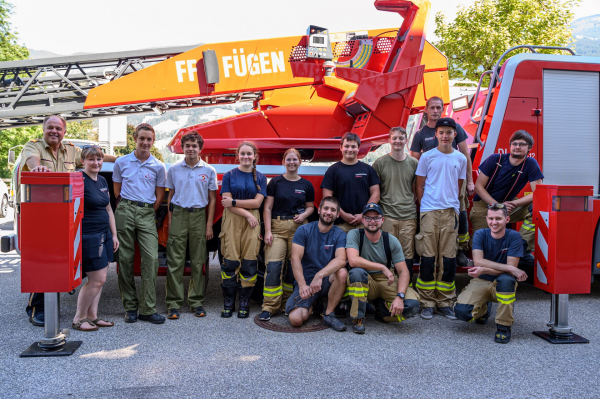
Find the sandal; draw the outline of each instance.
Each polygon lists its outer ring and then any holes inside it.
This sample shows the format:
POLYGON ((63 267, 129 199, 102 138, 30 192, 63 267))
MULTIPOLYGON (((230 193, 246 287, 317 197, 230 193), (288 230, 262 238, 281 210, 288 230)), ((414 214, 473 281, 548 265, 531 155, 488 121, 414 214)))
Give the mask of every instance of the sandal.
POLYGON ((94 331, 98 330, 98 326, 94 324, 95 323, 90 320, 86 318, 85 319, 81 319, 78 323, 72 323, 72 324, 71 328, 75 330, 87 332, 94 331), (86 322, 92 326, 94 327, 90 329, 85 329, 81 328, 81 325, 86 322))
POLYGON ((114 322, 110 322, 110 321, 99 318, 96 319, 91 322, 94 323, 97 327, 102 328, 112 327, 114 326, 114 322), (109 323, 106 325, 102 325, 97 323, 100 322, 109 323))

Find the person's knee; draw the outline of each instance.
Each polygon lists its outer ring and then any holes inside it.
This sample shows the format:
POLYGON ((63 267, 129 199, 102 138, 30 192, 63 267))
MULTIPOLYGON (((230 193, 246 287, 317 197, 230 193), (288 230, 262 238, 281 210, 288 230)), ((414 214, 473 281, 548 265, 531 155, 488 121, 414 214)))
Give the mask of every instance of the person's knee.
POLYGON ((340 268, 335 274, 335 276, 334 280, 336 280, 339 282, 345 282, 348 276, 348 272, 346 268, 340 268))
POLYGON ((496 280, 497 280, 496 291, 499 292, 513 292, 515 291, 516 279, 512 275, 504 273, 504 274, 499 275, 496 280))
POLYGON ((305 312, 307 313, 306 309, 301 308, 297 308, 297 309, 292 310, 289 315, 289 320, 292 325, 296 327, 301 327, 306 318, 304 314, 305 312))
POLYGON ((420 308, 420 304, 418 300, 405 299, 404 304, 404 308, 403 315, 406 319, 407 318, 415 316, 418 312, 420 308))
POLYGON ((473 318, 472 313, 474 306, 475 305, 457 303, 454 307, 454 312, 456 317, 460 320, 468 322, 472 321, 473 318))
POLYGON ((367 284, 368 282, 368 273, 366 270, 359 268, 352 268, 348 273, 348 280, 350 284, 356 283, 360 283, 367 284))

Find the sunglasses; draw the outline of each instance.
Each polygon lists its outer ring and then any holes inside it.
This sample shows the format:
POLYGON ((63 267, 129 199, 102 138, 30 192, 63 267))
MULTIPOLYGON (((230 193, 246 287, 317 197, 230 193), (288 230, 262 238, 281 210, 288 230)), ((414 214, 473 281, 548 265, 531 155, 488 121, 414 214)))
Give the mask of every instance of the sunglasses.
POLYGON ((496 204, 491 204, 487 206, 489 210, 490 209, 504 209, 507 207, 504 204, 500 203, 494 203, 496 204))
POLYGON ((102 150, 99 146, 95 145, 84 145, 86 146, 82 146, 82 150, 84 150, 90 148, 95 148, 100 150, 101 152, 102 150))

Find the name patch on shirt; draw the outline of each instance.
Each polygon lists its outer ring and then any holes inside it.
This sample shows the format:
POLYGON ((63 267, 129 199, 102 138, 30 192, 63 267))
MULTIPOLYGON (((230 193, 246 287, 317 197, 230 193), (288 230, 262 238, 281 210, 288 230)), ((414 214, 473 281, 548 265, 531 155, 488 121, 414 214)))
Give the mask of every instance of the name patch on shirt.
POLYGON ((434 135, 433 137, 425 138, 424 142, 425 141, 430 141, 435 139, 436 138, 434 135))
POLYGON ((102 188, 99 190, 103 193, 107 193, 108 191, 108 189, 106 188, 102 188))
POLYGON ((155 175, 151 173, 147 173, 143 175, 145 179, 153 180, 155 179, 155 175))
POLYGON ((367 173, 357 173, 356 175, 355 173, 355 178, 362 178, 363 176, 367 176, 367 173))
POLYGON ((199 176, 198 174, 198 179, 203 182, 205 182, 209 181, 209 176, 205 174, 200 174, 199 176))
POLYGON ((305 192, 305 190, 297 189, 295 189, 295 194, 304 194, 305 192))
POLYGON ((324 248, 325 250, 329 250, 333 248, 335 246, 332 244, 324 244, 324 248))

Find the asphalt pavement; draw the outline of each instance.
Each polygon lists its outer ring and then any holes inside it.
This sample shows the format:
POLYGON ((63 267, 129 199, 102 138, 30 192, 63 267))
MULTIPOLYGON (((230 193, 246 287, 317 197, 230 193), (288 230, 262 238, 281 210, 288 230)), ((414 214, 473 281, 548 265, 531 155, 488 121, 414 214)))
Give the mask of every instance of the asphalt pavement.
MULTIPOLYGON (((493 342, 495 324, 492 319, 486 326, 448 320, 436 314, 430 322, 417 317, 396 325, 383 324, 367 317, 365 335, 352 334, 350 319, 343 319, 349 330, 341 333, 330 330, 297 334, 274 332, 258 327, 252 319, 260 310, 259 304, 253 304, 250 319, 220 319, 221 301, 218 263, 212 259, 210 270, 211 277, 205 303, 207 317, 197 318, 183 309, 181 319, 157 325, 139 321, 133 324, 125 324, 115 270, 111 266, 100 304, 100 316, 116 322, 114 327, 91 332, 72 331, 70 339, 84 342, 71 357, 19 358, 19 353, 43 336, 43 329, 29 324, 25 312, 27 295, 20 293, 20 258, 16 253, 0 254, 0 398, 56 398, 60 397, 119 398, 214 397, 238 398, 325 397, 377 398, 396 397, 427 398, 530 398, 598 398, 600 386, 597 369, 600 356, 600 285, 595 282, 590 295, 573 295, 570 299, 569 317, 575 332, 589 339, 590 344, 570 345, 552 345, 533 335, 533 330, 545 330, 550 308, 550 295, 522 284, 517 291, 512 341, 505 346, 493 342)), ((61 327, 69 327, 75 312, 77 295, 61 294, 61 327)), ((158 310, 164 314, 165 277, 159 277, 157 282, 158 310)), ((13 223, 1 219, 0 234, 10 233, 13 223)), ((468 283, 468 276, 457 277, 459 290, 468 283)))

